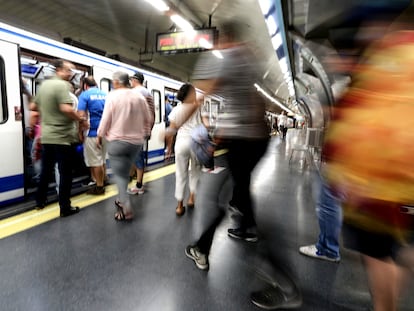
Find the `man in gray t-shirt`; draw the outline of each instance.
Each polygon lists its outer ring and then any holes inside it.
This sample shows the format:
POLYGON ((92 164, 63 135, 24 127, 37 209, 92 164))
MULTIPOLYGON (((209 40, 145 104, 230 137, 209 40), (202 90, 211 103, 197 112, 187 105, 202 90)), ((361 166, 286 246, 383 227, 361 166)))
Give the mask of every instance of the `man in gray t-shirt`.
MULTIPOLYGON (((250 188, 251 173, 266 151, 269 137, 265 120, 265 106, 264 102, 255 89, 254 84, 258 81, 254 59, 248 46, 237 42, 237 36, 241 28, 234 24, 225 25, 220 30, 220 35, 224 40, 224 46, 220 51, 222 58, 217 58, 210 52, 203 53, 196 65, 193 76, 195 86, 209 94, 216 94, 223 97, 225 101, 225 107, 219 111, 215 138, 229 150, 226 155, 229 169, 233 178, 233 196, 229 203, 232 210, 239 215, 238 227, 228 229, 228 235, 233 238, 249 242, 256 242, 258 239, 254 229, 256 225, 250 188)), ((218 205, 221 190, 227 179, 221 171, 213 181, 210 179, 205 193, 200 193, 202 206, 198 210, 202 212, 200 227, 201 234, 197 236, 194 244, 187 246, 186 255, 193 260, 199 269, 205 270, 209 268, 208 258, 214 235, 215 230, 220 223, 225 213, 218 205)), ((259 306, 270 308, 288 306, 299 306, 301 302, 300 297, 296 289, 289 292, 277 287, 271 287, 271 302, 263 302, 262 297, 267 297, 267 291, 254 292, 251 296, 252 302, 259 306), (279 297, 283 297, 283 301, 274 302, 279 297)), ((286 282, 295 288, 293 282, 285 275, 286 282)))
MULTIPOLYGON (((233 178, 233 194, 230 205, 242 215, 239 226, 228 230, 228 236, 247 241, 257 241, 257 236, 253 231, 256 225, 253 213, 253 204, 250 192, 250 181, 252 171, 265 152, 268 144, 268 133, 265 120, 265 105, 264 101, 257 92, 254 86, 257 80, 256 68, 253 62, 254 58, 246 44, 237 42, 235 28, 220 30, 221 37, 225 39, 224 49, 220 50, 222 58, 218 58, 210 52, 203 53, 196 64, 193 76, 194 85, 208 94, 215 94, 224 98, 225 105, 219 110, 215 139, 227 148, 227 162, 233 178)), ((222 214, 217 207, 217 213, 210 212, 203 218, 205 230, 194 247, 188 249, 187 254, 195 250, 203 254, 207 257, 212 243, 211 224, 218 224, 222 214)), ((218 196, 218 193, 210 193, 209 196, 218 196)))

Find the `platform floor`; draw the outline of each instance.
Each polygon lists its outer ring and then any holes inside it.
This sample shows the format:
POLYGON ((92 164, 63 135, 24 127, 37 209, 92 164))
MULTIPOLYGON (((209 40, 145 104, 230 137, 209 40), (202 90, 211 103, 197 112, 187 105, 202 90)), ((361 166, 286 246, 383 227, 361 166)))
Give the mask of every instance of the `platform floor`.
MULTIPOLYGON (((303 304, 298 310, 370 310, 370 301, 365 274, 358 255, 343 248, 341 262, 336 264, 305 257, 298 253, 299 246, 316 242, 318 230, 314 201, 316 174, 295 157, 289 166, 289 158, 292 141, 288 135, 287 141, 283 142, 277 137, 273 137, 266 154, 255 171, 252 188, 257 208, 256 212, 260 238, 259 243, 247 243, 233 240, 226 235, 232 219, 227 217, 216 233, 210 258, 210 270, 206 272, 198 270, 192 261, 185 256, 184 249, 191 242, 198 227, 201 206, 188 210, 182 218, 175 217, 174 182, 174 166, 162 168, 159 174, 151 172, 151 178, 147 179, 145 195, 133 196, 135 219, 130 223, 115 222, 113 218, 115 189, 112 185, 103 201, 84 195, 74 198, 74 203, 83 207, 79 214, 66 218, 59 218, 57 206, 52 206, 40 212, 34 211, 0 223, 0 292, 1 310, 43 311, 50 310, 85 310, 89 311, 122 310, 166 311, 218 310, 229 311, 260 310, 249 301, 250 292, 262 288, 268 281, 279 282, 279 270, 290 275, 302 292, 303 304)), ((216 174, 203 173, 202 182, 211 182, 228 176, 225 169, 216 174)), ((401 310, 414 310, 414 299, 410 296, 401 302, 401 310)), ((225 203, 231 192, 231 182, 225 184, 221 200, 225 203)), ((225 163, 219 159, 218 165, 225 167, 225 163)))

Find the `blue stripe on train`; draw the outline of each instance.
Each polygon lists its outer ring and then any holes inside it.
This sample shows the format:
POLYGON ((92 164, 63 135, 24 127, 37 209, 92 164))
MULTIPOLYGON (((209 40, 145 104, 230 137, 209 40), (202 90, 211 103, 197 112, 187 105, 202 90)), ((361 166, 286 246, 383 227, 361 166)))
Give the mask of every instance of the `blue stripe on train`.
POLYGON ((0 202, 0 207, 5 207, 12 204, 19 203, 24 201, 24 196, 21 196, 19 197, 7 200, 0 202))
POLYGON ((158 150, 153 150, 148 152, 148 159, 160 156, 164 156, 165 151, 163 150, 165 149, 156 149, 158 150))
POLYGON ((10 176, 0 178, 0 193, 18 189, 24 188, 24 177, 23 173, 18 175, 10 176))

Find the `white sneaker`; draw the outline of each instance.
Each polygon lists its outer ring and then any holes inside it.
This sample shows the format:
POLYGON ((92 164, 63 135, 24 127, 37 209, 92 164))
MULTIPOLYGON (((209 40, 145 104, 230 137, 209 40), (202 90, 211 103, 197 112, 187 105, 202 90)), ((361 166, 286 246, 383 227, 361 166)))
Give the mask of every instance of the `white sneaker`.
POLYGON ((299 248, 299 252, 304 255, 307 256, 324 260, 337 263, 340 261, 340 257, 335 257, 337 258, 331 257, 326 257, 328 256, 318 254, 318 250, 316 246, 317 245, 312 244, 314 245, 303 246, 299 248))
POLYGON ((191 259, 193 260, 198 268, 202 270, 207 270, 209 269, 209 265, 208 258, 205 254, 201 253, 198 247, 189 245, 190 246, 187 246, 185 250, 185 254, 191 259))
POLYGON ((142 185, 140 188, 139 188, 135 186, 134 187, 127 189, 127 193, 129 194, 136 195, 140 195, 144 193, 144 189, 142 185))

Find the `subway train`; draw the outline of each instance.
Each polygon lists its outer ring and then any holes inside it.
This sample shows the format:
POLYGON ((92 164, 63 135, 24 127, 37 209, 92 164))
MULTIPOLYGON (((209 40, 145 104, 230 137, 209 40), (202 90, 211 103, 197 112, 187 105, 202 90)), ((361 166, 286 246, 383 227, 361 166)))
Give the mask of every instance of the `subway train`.
MULTIPOLYGON (((145 78, 145 85, 151 92, 154 98, 155 112, 155 123, 152 134, 147 146, 147 162, 148 166, 165 161, 165 143, 159 134, 165 127, 165 99, 174 100, 175 94, 183 82, 87 51, 8 25, 0 22, 0 139, 1 143, 0 162, 0 208, 10 205, 17 202, 28 201, 32 198, 36 188, 35 175, 30 155, 31 149, 30 140, 25 133, 28 125, 29 111, 26 90, 32 95, 36 95, 36 91, 40 83, 45 79, 54 74, 53 60, 59 58, 65 59, 73 62, 76 68, 71 81, 78 88, 83 77, 93 75, 100 88, 105 91, 110 91, 112 73, 118 70, 122 70, 132 75, 137 70, 143 73, 145 78)), ((79 159, 75 159, 74 188, 82 180, 88 178, 88 171, 83 162, 82 149, 80 145, 78 151, 79 159)), ((211 115, 212 120, 223 102, 220 98, 204 97, 206 109, 211 115)))

